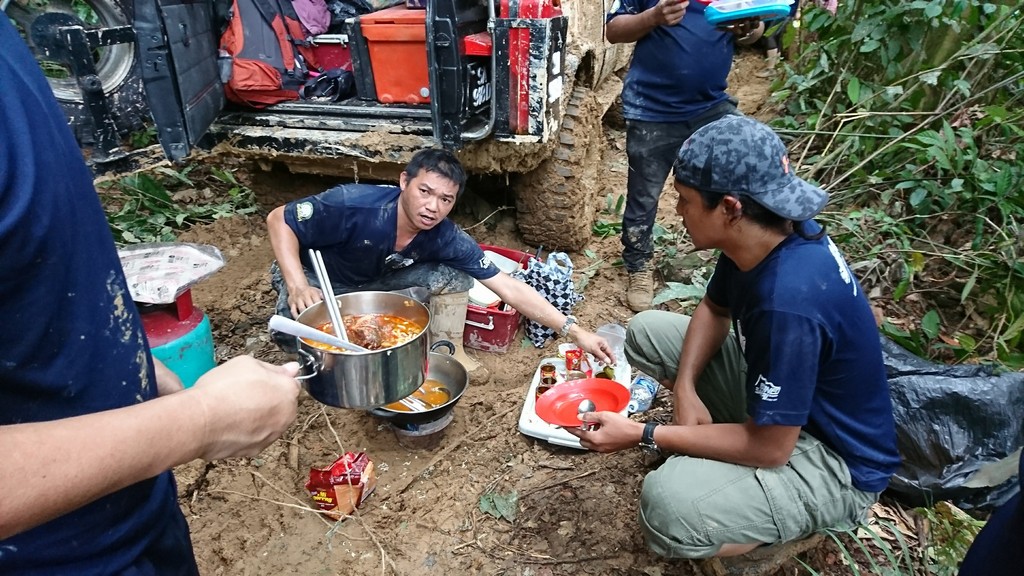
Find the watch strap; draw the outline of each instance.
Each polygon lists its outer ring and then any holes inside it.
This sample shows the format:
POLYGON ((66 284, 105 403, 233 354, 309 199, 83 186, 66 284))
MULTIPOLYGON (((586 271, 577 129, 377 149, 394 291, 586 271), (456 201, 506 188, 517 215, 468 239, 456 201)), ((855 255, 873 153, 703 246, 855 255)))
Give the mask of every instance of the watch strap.
POLYGON ((641 438, 640 446, 646 448, 657 449, 657 445, 654 440, 654 430, 660 423, 651 421, 646 423, 641 438))
POLYGON ((563 337, 567 336, 570 330, 572 325, 577 323, 577 319, 572 315, 567 315, 564 323, 560 331, 560 336, 563 337))

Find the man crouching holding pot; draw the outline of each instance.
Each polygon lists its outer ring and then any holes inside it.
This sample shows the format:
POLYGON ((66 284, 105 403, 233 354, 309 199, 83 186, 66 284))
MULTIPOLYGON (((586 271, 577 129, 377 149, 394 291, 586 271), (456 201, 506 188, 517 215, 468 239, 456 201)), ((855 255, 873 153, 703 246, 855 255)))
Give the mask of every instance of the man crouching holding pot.
POLYGON ((674 168, 677 210, 696 248, 722 250, 705 295, 691 317, 659 311, 642 312, 629 323, 625 351, 629 364, 655 377, 673 391, 674 415, 672 424, 640 423, 607 411, 584 416, 599 426, 596 431, 571 430, 586 448, 608 453, 636 446, 672 455, 644 479, 640 504, 640 524, 650 549, 671 559, 739 555, 758 546, 803 537, 824 528, 850 526, 863 519, 899 464, 893 414, 877 327, 865 293, 837 248, 813 217, 826 205, 827 194, 792 174, 784 144, 768 127, 747 117, 729 116, 700 128, 681 146, 674 168))
MULTIPOLYGON (((294 201, 275 209, 266 217, 276 262, 271 267, 272 283, 279 296, 276 313, 293 319, 324 296, 307 253, 310 248, 320 250, 335 294, 371 290, 393 291, 417 286, 430 289, 430 340, 444 339, 456 344, 456 358, 471 372, 480 366, 461 349, 469 294, 473 277, 522 314, 571 338, 583 349, 605 363, 614 361, 610 345, 602 338, 580 327, 573 316, 563 315, 530 286, 507 275, 487 259, 477 242, 447 217, 465 188, 466 175, 456 156, 439 148, 418 151, 401 174, 398 187, 352 183, 340 185, 317 195, 294 201)), ((296 338, 275 332, 274 339, 286 352, 296 350, 296 338)))

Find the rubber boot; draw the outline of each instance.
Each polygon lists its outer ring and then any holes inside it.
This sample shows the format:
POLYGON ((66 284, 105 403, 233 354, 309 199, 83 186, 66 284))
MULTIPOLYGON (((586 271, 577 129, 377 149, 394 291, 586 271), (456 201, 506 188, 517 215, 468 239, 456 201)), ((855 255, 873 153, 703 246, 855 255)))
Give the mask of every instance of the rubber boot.
POLYGON ((429 336, 431 344, 439 340, 447 340, 453 343, 456 351, 454 356, 465 368, 471 374, 482 368, 480 364, 465 353, 463 346, 463 340, 468 302, 468 292, 461 292, 432 295, 429 302, 430 316, 429 336))
POLYGON ((780 54, 778 49, 769 49, 766 53, 766 68, 763 70, 755 73, 755 76, 762 78, 767 78, 772 76, 775 74, 775 70, 779 62, 780 54))

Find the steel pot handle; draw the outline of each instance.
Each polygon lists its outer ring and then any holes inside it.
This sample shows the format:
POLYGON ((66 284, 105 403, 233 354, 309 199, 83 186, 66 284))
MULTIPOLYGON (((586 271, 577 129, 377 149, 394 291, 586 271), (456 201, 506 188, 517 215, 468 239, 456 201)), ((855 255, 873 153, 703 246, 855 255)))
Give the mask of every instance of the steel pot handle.
POLYGON ((448 349, 448 355, 454 356, 456 349, 455 345, 451 342, 447 340, 438 340, 430 346, 430 351, 433 352, 439 347, 444 347, 448 349))
POLYGON ((302 361, 300 364, 300 376, 299 374, 294 378, 300 382, 317 376, 319 373, 317 366, 317 360, 312 354, 304 350, 300 349, 297 351, 302 361), (308 365, 312 373, 308 374, 301 374, 305 370, 308 365))

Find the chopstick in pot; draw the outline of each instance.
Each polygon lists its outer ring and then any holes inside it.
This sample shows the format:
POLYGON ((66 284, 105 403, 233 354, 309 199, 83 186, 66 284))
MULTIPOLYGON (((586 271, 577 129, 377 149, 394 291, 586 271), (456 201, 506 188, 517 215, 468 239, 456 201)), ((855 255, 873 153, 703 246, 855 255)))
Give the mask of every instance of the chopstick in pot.
POLYGON ((344 341, 349 341, 333 289, 321 254, 319 250, 309 249, 309 255, 318 279, 321 285, 321 290, 324 296, 324 303, 326 307, 337 337, 344 341))

